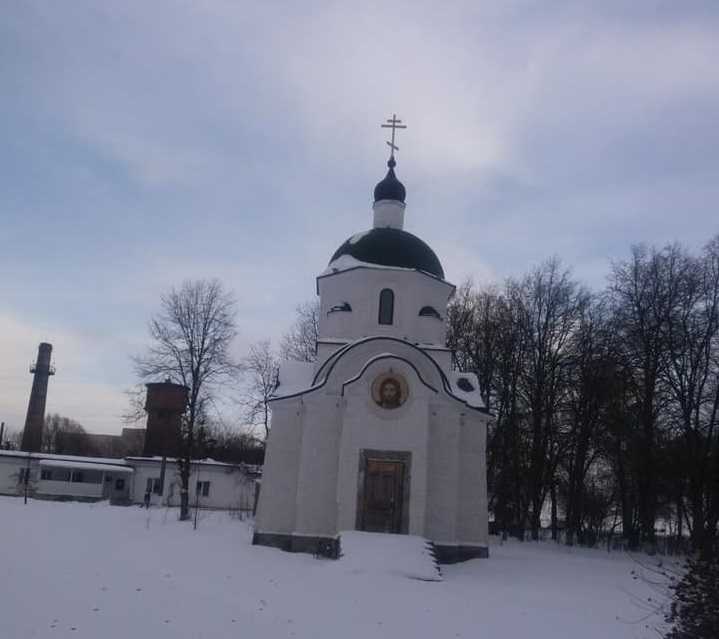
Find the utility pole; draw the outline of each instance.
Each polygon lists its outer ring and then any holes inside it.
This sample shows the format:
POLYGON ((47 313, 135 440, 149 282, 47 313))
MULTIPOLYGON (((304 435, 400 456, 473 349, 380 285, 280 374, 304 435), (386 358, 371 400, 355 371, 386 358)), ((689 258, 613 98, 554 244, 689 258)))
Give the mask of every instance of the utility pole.
POLYGON ((29 477, 31 465, 31 454, 29 451, 27 454, 27 463, 25 468, 24 477, 24 504, 27 504, 28 496, 28 491, 29 477))
POLYGON ((199 480, 200 476, 200 465, 199 462, 197 467, 196 484, 196 498, 194 518, 194 522, 193 529, 196 530, 197 528, 198 517, 200 496, 200 492, 199 488, 200 484, 199 480))

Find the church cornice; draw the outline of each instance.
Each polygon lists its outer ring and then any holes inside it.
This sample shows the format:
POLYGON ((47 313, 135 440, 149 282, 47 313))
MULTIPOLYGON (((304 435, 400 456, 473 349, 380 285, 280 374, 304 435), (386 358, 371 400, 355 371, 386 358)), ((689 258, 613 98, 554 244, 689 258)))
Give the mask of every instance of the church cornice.
POLYGON ((390 359, 400 361, 406 364, 412 368, 420 382, 434 393, 439 393, 438 389, 427 382, 422 376, 415 364, 405 357, 399 355, 387 353, 383 353, 369 359, 363 366, 358 374, 342 383, 342 390, 341 394, 344 395, 345 387, 350 385, 361 379, 368 367, 379 361, 390 359))
POLYGON ((451 385, 446 375, 437 362, 420 347, 405 340, 389 336, 373 336, 357 340, 337 350, 322 364, 313 379, 312 386, 305 391, 275 399, 285 399, 305 394, 321 388, 326 384, 337 362, 347 353, 357 347, 376 341, 382 340, 401 344, 415 350, 425 357, 436 370, 442 382, 443 390, 448 396, 465 405, 468 409, 485 414, 490 415, 490 411, 486 407, 472 406, 466 400, 459 397, 452 392, 451 385), (323 371, 326 371, 322 377, 323 371))
POLYGON ((456 286, 448 281, 433 274, 419 269, 414 269, 402 267, 384 266, 385 265, 358 264, 358 265, 343 269, 324 273, 316 277, 316 294, 320 295, 319 286, 319 280, 360 269, 386 271, 396 271, 413 272, 418 273, 443 284, 451 289, 449 296, 450 300, 456 290, 456 286))

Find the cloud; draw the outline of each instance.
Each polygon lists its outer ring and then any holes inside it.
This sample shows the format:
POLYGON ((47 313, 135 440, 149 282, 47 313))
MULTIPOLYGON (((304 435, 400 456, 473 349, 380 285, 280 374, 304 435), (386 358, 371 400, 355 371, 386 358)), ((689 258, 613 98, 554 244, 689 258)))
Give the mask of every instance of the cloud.
POLYGON ((70 331, 62 331, 44 324, 32 324, 23 319, 2 313, 0 317, 0 329, 3 356, 0 360, 0 378, 4 391, 0 397, 0 414, 10 429, 19 430, 23 429, 32 381, 29 367, 35 360, 39 343, 45 341, 53 344, 53 361, 56 365, 56 375, 49 379, 46 413, 59 413, 78 421, 94 432, 118 433, 122 425, 120 418, 128 403, 118 384, 103 378, 103 368, 106 360, 115 361, 112 352, 117 346, 106 340, 70 331))
POLYGON ((147 319, 158 309, 161 294, 186 278, 217 277, 238 296, 238 355, 254 340, 279 337, 292 320, 294 306, 314 296, 314 278, 345 238, 371 225, 371 189, 384 173, 387 150, 379 123, 395 111, 410 127, 399 134, 398 174, 408 188, 407 228, 432 245, 455 284, 470 274, 481 281, 519 275, 552 254, 560 256, 594 287, 603 285, 603 265, 626 254, 632 241, 682 241, 698 247, 714 233, 719 164, 718 91, 714 66, 719 53, 719 12, 713 3, 674 6, 670 3, 504 1, 500 2, 274 3, 78 2, 56 6, 30 0, 5 11, 0 29, 0 69, 6 90, 0 108, 0 126, 10 151, 0 159, 0 185, 4 198, 0 234, 3 311, 0 350, 12 353, 0 366, 9 390, 0 408, 22 423, 30 382, 26 368, 42 338, 55 343, 58 369, 49 398, 65 401, 59 406, 94 430, 112 430, 124 388, 135 380, 127 357, 145 347, 147 319))

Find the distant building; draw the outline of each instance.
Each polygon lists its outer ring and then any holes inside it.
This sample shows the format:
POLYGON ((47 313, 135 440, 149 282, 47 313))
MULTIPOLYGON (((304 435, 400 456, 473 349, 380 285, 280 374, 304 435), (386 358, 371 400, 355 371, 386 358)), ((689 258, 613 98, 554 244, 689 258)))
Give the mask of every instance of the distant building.
MULTIPOLYGON (((0 495, 24 495, 26 476, 28 495, 38 499, 88 501, 108 500, 116 505, 143 504, 148 492, 150 504, 157 506, 180 506, 180 480, 175 459, 171 458, 164 461, 160 458, 128 457, 123 459, 23 452, 19 451, 0 451, 0 495)), ((254 503, 255 482, 258 477, 257 468, 239 464, 227 464, 208 459, 193 460, 190 479, 190 501, 200 507, 252 511, 254 503)))
POLYGON ((145 437, 145 429, 137 428, 123 428, 120 435, 113 435, 89 433, 59 432, 55 443, 55 450, 57 454, 106 457, 117 458, 142 454, 145 437))

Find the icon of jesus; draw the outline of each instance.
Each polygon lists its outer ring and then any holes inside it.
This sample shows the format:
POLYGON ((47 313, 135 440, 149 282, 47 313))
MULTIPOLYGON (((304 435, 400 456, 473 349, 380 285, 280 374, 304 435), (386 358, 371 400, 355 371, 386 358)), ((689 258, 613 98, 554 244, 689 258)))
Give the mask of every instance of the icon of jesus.
POLYGON ((401 405, 402 397, 401 387, 399 381, 391 377, 386 379, 381 383, 379 391, 379 404, 382 408, 389 409, 397 408, 401 405))

